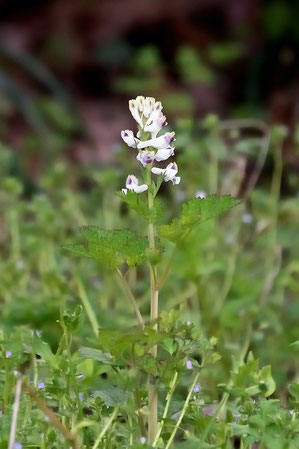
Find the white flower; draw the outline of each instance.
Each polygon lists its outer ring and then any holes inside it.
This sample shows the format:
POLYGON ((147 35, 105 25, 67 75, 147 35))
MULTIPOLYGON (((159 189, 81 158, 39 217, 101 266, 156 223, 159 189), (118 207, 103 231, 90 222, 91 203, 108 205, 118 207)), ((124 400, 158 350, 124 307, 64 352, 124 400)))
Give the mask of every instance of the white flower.
MULTIPOLYGON (((127 177, 126 184, 126 188, 135 192, 136 193, 141 193, 147 190, 148 188, 149 187, 145 184, 139 185, 138 179, 134 175, 130 175, 127 177)), ((128 192, 124 192, 125 189, 121 190, 126 194, 128 192)))
POLYGON ((136 98, 136 100, 130 100, 129 103, 129 108, 132 115, 136 122, 142 127, 143 127, 142 116, 143 109, 144 97, 139 96, 139 97, 136 98))
POLYGON ((168 132, 164 134, 164 135, 138 143, 137 148, 140 149, 147 147, 153 147, 159 150, 160 149, 164 149, 170 145, 175 139, 174 140, 175 133, 173 132, 168 132))
POLYGON ((124 141, 128 146, 133 148, 137 148, 138 143, 140 142, 139 139, 135 138, 132 130, 122 130, 121 132, 121 136, 124 141))
POLYGON ((198 190, 196 193, 195 197, 197 198, 204 199, 206 198, 206 194, 205 191, 201 190, 198 190))
POLYGON ((144 126, 144 131, 146 132, 150 132, 152 138, 155 138, 160 130, 165 126, 167 125, 166 118, 163 114, 161 110, 157 109, 155 109, 151 114, 146 122, 144 126))
POLYGON ((155 157, 154 159, 159 162, 162 161, 166 160, 170 157, 174 155, 174 147, 169 146, 164 149, 161 149, 156 152, 155 157))
POLYGON ((142 129, 145 123, 150 117, 152 113, 155 113, 156 120, 159 116, 160 118, 162 107, 161 102, 157 102, 153 97, 147 97, 139 96, 134 100, 129 100, 129 108, 132 115, 135 120, 142 129))
POLYGON ((143 97, 143 113, 144 117, 148 118, 152 113, 154 109, 156 101, 155 100, 153 97, 143 97))
POLYGON ((168 164, 168 166, 164 169, 154 167, 151 169, 152 173, 159 175, 163 175, 166 182, 171 180, 174 184, 179 184, 181 179, 181 178, 176 176, 178 169, 177 164, 175 162, 168 164))
POLYGON ((148 166, 147 165, 152 163, 155 158, 155 153, 154 151, 150 151, 147 150, 139 152, 136 158, 143 166, 144 167, 148 166))

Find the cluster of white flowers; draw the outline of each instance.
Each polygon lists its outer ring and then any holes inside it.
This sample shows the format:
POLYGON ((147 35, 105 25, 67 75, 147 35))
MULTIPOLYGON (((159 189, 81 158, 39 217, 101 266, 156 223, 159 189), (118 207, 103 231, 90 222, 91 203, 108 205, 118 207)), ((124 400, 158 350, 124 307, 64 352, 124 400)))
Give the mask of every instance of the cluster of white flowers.
MULTIPOLYGON (((124 129, 121 133, 121 137, 128 146, 138 150, 137 159, 144 167, 151 165, 155 162, 165 161, 170 157, 174 155, 174 148, 172 145, 175 139, 175 132, 167 132, 163 135, 157 136, 163 127, 167 125, 166 118, 163 114, 161 102, 157 102, 154 98, 139 96, 134 100, 129 100, 129 108, 132 115, 138 125, 138 132, 135 138, 133 131, 124 129), (150 133, 150 138, 146 140, 139 140, 146 133, 150 133)), ((178 168, 176 162, 171 162, 165 169, 154 167, 151 168, 151 172, 157 175, 163 175, 164 181, 172 181, 173 184, 179 184, 181 178, 177 176, 178 168)), ((128 189, 140 194, 149 188, 146 184, 139 185, 138 180, 134 175, 128 175, 126 182, 126 188, 121 190, 126 194, 128 189)))

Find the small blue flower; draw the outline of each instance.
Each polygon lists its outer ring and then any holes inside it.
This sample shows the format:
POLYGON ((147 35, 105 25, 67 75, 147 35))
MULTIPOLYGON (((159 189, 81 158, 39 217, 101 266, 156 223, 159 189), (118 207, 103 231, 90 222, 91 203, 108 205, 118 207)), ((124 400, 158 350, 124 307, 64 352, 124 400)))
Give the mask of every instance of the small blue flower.
POLYGON ((289 409, 289 412, 292 416, 294 414, 294 410, 292 408, 290 411, 289 409))
POLYGON ((41 389, 45 388, 45 383, 43 382, 39 382, 38 385, 38 389, 41 389))
POLYGON ((18 371, 16 370, 14 370, 14 375, 17 376, 18 375, 18 371))
POLYGON ((78 398, 80 401, 84 398, 83 397, 82 393, 79 393, 77 396, 76 392, 74 396, 76 397, 74 398, 78 398))
POLYGON ((77 377, 79 379, 84 378, 84 374, 78 374, 77 377))
POLYGON ((14 449, 22 449, 22 444, 17 442, 15 442, 13 448, 14 449))
POLYGON ((141 444, 145 444, 146 442, 146 437, 142 436, 141 435, 140 442, 141 440, 141 444))
POLYGON ((198 383, 193 389, 194 394, 195 393, 198 393, 199 392, 201 387, 200 386, 198 383))
POLYGON ((12 356, 12 352, 10 351, 6 351, 6 358, 10 358, 12 356))
POLYGON ((253 219, 253 217, 250 213, 246 212, 248 213, 244 213, 242 216, 242 222, 246 224, 248 224, 252 223, 253 219))
POLYGON ((189 326, 191 325, 191 321, 188 320, 186 324, 189 326))
POLYGON ((191 360, 187 360, 186 362, 186 366, 188 370, 189 369, 192 370, 193 368, 192 361, 191 360))

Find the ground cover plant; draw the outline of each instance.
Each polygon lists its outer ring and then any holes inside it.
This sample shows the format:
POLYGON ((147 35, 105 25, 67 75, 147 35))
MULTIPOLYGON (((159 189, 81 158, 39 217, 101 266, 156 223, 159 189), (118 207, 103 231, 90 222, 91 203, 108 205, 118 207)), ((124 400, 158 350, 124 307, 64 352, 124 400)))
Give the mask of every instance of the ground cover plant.
MULTIPOLYGON (((254 121, 221 122, 211 114, 195 130, 192 121, 178 121, 176 132, 162 130, 167 126, 161 103, 150 97, 138 97, 128 104, 139 131, 123 130, 120 136, 129 147, 119 152, 117 170, 84 168, 78 173, 71 172, 66 164, 57 163, 52 171, 46 171, 35 191, 29 193, 26 184, 9 175, 11 154, 2 147, 1 210, 3 227, 1 244, 3 255, 1 274, 1 386, 0 447, 83 448, 155 447, 160 448, 296 448, 299 442, 298 409, 299 391, 296 360, 297 342, 298 244, 295 238, 298 215, 298 197, 280 198, 283 170, 281 152, 287 130, 278 126, 273 129, 270 149, 273 172, 270 181, 256 185, 269 149, 270 132, 264 124, 254 121), (241 132, 249 128, 258 129, 258 135, 242 137, 241 132), (249 182, 243 185, 244 175, 250 164, 249 182), (86 191, 76 188, 88 180, 86 191), (139 165, 142 182, 134 175, 139 165), (126 175, 126 187, 119 186, 126 175), (128 150, 138 158, 128 158, 128 150), (179 151, 174 154, 174 142, 179 151), (198 130, 201 138, 194 137, 198 130)), ((296 180, 289 179, 289 190, 297 189, 296 180)))

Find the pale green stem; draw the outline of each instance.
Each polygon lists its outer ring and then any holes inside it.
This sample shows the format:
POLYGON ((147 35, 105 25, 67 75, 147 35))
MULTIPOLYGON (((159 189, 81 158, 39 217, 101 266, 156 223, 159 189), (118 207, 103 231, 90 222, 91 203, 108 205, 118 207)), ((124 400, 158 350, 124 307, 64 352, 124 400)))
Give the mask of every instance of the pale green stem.
POLYGON ((86 312, 92 327, 94 333, 96 337, 98 336, 98 332, 100 327, 95 314, 91 306, 85 289, 82 283, 77 276, 76 281, 78 287, 79 295, 81 301, 86 312))
MULTIPOLYGON (((157 390, 155 382, 155 376, 151 375, 149 376, 148 399, 149 416, 148 423, 148 438, 149 444, 153 444, 157 435, 158 427, 158 401, 157 390)), ((158 330, 157 318, 158 320, 158 305, 159 291, 156 283, 157 279, 156 267, 150 264, 150 273, 151 295, 151 300, 150 321, 155 322, 154 329, 158 330)), ((148 229, 149 249, 155 251, 155 245, 154 224, 149 222, 148 229)), ((150 190, 151 179, 150 170, 149 173, 149 179, 148 202, 149 209, 153 208, 153 196, 150 190)), ((151 348, 150 353, 155 359, 157 356, 157 344, 151 348)))
POLYGON ((194 388, 197 383, 199 376, 199 372, 198 372, 195 377, 188 394, 184 404, 183 408, 174 428, 165 448, 165 449, 169 449, 173 441, 182 421, 188 407, 191 397, 194 388))
POLYGON ((34 375, 33 382, 35 388, 37 388, 38 384, 38 369, 36 355, 34 351, 32 354, 32 362, 34 375))
POLYGON ((106 424, 102 430, 100 434, 96 440, 92 448, 93 449, 97 449, 99 445, 106 433, 109 428, 112 424, 114 419, 116 416, 118 412, 118 407, 116 407, 110 417, 106 424))
POLYGON ((156 447, 157 444, 164 426, 165 419, 166 419, 171 400, 174 392, 178 376, 178 372, 176 370, 175 373, 172 379, 170 386, 170 388, 167 394, 166 401, 166 405, 163 414, 162 420, 160 424, 159 425, 158 431, 154 442, 152 446, 156 447))
POLYGON ((143 318, 141 314, 135 298, 130 288, 130 287, 125 278, 119 269, 120 268, 116 268, 116 272, 119 279, 132 305, 136 315, 138 321, 143 330, 145 325, 143 318))
POLYGON ((12 418, 9 439, 8 449, 13 449, 15 441, 16 434, 17 428, 17 424, 19 409, 21 395, 22 385, 22 378, 19 374, 18 376, 16 386, 15 398, 14 400, 12 418))

